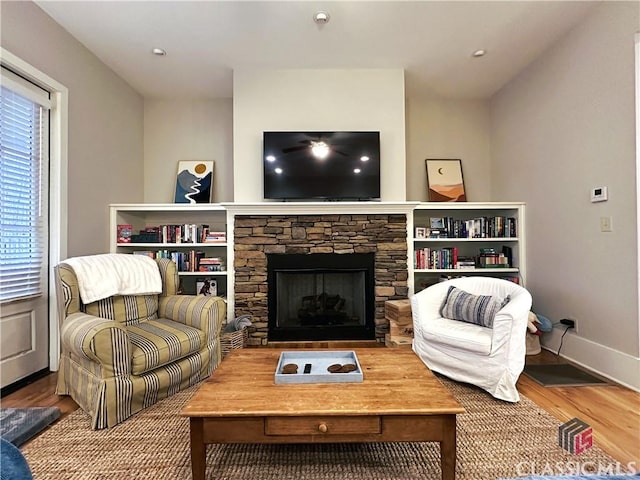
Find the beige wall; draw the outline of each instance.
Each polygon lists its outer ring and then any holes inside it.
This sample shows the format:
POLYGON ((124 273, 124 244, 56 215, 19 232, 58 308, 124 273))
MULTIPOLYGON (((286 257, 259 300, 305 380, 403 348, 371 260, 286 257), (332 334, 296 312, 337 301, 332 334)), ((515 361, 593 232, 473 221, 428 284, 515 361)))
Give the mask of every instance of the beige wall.
POLYGON ((0 2, 1 46, 62 84, 69 89, 68 153, 68 256, 108 252, 108 203, 141 202, 143 198, 143 100, 134 90, 32 2, 0 2))
POLYGON ((385 201, 404 201, 406 197, 405 174, 405 140, 404 73, 402 69, 349 69, 295 70, 242 70, 234 72, 234 200, 240 202, 263 202, 262 131, 296 130, 301 131, 380 131, 381 155, 381 199, 385 201))
MULTIPOLYGON (((233 169, 233 99, 203 100, 150 100, 144 101, 144 123, 145 203, 173 203, 176 164, 179 159, 213 159, 215 163, 213 202, 234 202, 233 169)), ((406 200, 427 202, 425 158, 458 158, 462 160, 465 185, 469 201, 488 201, 490 196, 490 128, 488 100, 455 100, 433 97, 429 98, 410 98, 406 100, 406 200)), ((240 198, 250 194, 248 183, 240 180, 237 186, 240 198)), ((518 196, 503 201, 519 201, 518 196)), ((246 175, 241 173, 240 178, 245 179, 246 175)))
POLYGON ((173 203, 174 199, 177 164, 178 160, 214 160, 214 172, 212 202, 233 202, 233 143, 232 126, 233 122, 232 99, 211 100, 144 100, 144 201, 148 203, 173 203))
MULTIPOLYGON (((533 295, 534 309, 554 320, 569 317, 578 320, 578 335, 566 336, 562 352, 596 369, 616 368, 607 363, 617 358, 622 366, 628 359, 632 369, 625 375, 640 385, 638 364, 639 338, 636 214, 634 96, 634 33, 639 30, 640 6, 637 2, 605 2, 586 20, 497 94, 492 102, 492 199, 517 198, 527 202, 528 287, 533 295), (608 186, 609 201, 601 203, 590 203, 590 189, 599 186, 608 186), (600 219, 603 215, 613 218, 613 233, 600 233, 600 219)), ((557 348, 560 330, 546 339, 557 348)))
MULTIPOLYGON (((488 100, 458 100, 433 97, 429 98, 408 98, 406 104, 406 127, 407 159, 406 172, 407 200, 416 201, 428 201, 425 159, 461 159, 467 200, 481 202, 489 201, 491 180, 490 175, 490 137, 489 104, 488 100)), ((500 200, 507 201, 520 201, 518 195, 500 200)))

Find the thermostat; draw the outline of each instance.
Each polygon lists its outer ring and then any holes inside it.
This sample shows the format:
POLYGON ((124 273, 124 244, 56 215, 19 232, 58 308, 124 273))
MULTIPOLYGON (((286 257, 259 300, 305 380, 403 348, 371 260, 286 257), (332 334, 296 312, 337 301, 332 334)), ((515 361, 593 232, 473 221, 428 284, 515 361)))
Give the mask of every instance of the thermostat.
POLYGON ((608 194, 607 187, 605 186, 603 187, 594 187, 591 192, 591 202, 595 203, 596 202, 600 202, 609 200, 608 199, 608 194))

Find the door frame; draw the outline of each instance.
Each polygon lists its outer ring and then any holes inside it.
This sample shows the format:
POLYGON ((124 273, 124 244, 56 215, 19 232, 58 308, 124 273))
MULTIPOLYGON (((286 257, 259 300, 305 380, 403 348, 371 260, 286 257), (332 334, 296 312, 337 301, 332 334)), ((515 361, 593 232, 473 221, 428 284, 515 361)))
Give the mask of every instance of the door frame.
MULTIPOLYGON (((635 52, 635 107, 636 129, 636 213, 637 219, 636 221, 637 229, 636 244, 637 267, 636 275, 637 285, 640 286, 640 31, 634 35, 635 52)), ((640 294, 637 299, 638 317, 638 349, 640 352, 640 294)))
POLYGON ((49 149, 49 254, 48 273, 49 287, 48 298, 49 328, 49 367, 53 372, 58 370, 60 348, 58 315, 54 273, 53 266, 57 265, 61 260, 67 258, 67 226, 68 222, 67 195, 68 131, 68 89, 60 83, 5 49, 0 47, 0 58, 3 65, 50 92, 52 104, 49 126, 50 130, 49 149))

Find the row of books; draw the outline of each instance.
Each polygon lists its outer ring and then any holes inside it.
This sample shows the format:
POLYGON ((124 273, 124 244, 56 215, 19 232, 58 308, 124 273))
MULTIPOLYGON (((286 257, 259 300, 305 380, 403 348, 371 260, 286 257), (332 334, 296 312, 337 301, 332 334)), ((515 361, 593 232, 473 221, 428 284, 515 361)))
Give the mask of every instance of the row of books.
POLYGON ((425 228, 426 233, 428 238, 513 238, 517 237, 517 219, 514 217, 496 216, 494 217, 478 217, 466 220, 462 220, 451 217, 444 217, 432 218, 430 228, 425 228))
POLYGON ((117 227, 117 243, 174 243, 178 244, 185 243, 223 243, 227 241, 226 232, 210 230, 209 225, 185 224, 177 225, 173 224, 154 226, 148 226, 140 230, 138 234, 133 234, 132 226, 127 224, 119 224, 117 227))
POLYGON ((419 269, 465 269, 488 268, 509 268, 510 264, 510 257, 504 252, 497 252, 493 249, 480 249, 480 255, 473 257, 459 256, 457 247, 447 247, 438 249, 430 248, 419 249, 415 251, 414 268, 419 269))
POLYGON ((427 248, 419 249, 414 252, 415 254, 414 267, 417 269, 450 269, 455 268, 459 261, 457 247, 450 247, 446 248, 438 249, 427 248))
POLYGON ((131 253, 137 255, 145 255, 154 258, 168 258, 174 261, 177 266, 179 272, 212 272, 225 271, 226 267, 223 259, 219 257, 206 257, 204 252, 195 250, 185 251, 172 251, 166 250, 138 250, 131 253))
POLYGON ((476 259, 476 264, 477 268, 509 268, 512 261, 512 250, 510 247, 504 246, 501 252, 497 252, 493 247, 480 248, 480 254, 476 259))
POLYGON ((493 254, 482 254, 477 257, 477 268, 508 268, 510 267, 508 259, 503 253, 497 253, 493 254))

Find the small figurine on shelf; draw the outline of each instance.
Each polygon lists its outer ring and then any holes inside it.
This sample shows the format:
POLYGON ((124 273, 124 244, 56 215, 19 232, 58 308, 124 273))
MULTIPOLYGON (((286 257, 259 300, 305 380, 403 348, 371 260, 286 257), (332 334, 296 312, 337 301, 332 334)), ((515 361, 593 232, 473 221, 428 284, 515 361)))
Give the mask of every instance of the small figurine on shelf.
POLYGON ((196 282, 196 287, 197 295, 212 296, 217 295, 217 283, 215 280, 205 279, 198 279, 196 282))
POLYGON ((210 284, 208 280, 205 280, 202 284, 202 285, 199 289, 199 290, 198 294, 207 296, 210 295, 210 284))

